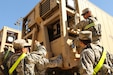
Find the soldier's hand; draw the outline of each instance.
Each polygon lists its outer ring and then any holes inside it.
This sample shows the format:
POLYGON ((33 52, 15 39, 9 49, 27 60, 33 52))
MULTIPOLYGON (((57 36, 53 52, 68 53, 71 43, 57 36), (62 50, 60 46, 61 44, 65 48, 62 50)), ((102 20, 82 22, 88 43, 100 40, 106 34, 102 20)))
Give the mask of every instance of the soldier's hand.
POLYGON ((40 44, 40 42, 36 40, 35 39, 35 43, 38 47, 40 44))
POLYGON ((73 40, 71 39, 67 39, 67 43, 69 46, 73 44, 73 40))

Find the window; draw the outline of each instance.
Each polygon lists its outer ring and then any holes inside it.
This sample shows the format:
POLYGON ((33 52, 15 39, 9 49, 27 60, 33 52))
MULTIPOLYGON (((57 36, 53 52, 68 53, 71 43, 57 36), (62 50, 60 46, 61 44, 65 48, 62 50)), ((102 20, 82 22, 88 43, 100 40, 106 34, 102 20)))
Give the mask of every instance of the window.
POLYGON ((17 39, 18 33, 10 32, 12 31, 7 31, 7 34, 6 43, 11 43, 15 40, 17 39))
POLYGON ((67 7, 68 7, 75 10, 75 0, 68 0, 66 1, 67 7))
POLYGON ((61 22, 57 21, 56 22, 48 26, 48 28, 49 40, 52 41, 60 37, 61 36, 60 31, 60 23, 61 22))

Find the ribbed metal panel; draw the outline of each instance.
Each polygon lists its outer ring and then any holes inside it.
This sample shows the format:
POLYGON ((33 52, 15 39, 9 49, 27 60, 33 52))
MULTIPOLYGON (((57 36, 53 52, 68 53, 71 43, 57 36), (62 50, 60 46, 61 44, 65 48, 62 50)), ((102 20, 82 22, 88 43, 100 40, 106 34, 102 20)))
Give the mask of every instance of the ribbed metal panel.
POLYGON ((48 0, 44 1, 44 2, 40 4, 40 16, 42 16, 50 10, 50 0, 48 0))

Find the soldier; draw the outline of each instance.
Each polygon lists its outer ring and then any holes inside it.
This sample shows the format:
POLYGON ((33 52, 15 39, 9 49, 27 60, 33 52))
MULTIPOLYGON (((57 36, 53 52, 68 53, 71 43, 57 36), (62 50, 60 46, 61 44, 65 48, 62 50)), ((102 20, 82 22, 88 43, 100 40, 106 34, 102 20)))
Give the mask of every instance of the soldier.
POLYGON ((46 48, 42 45, 39 43, 41 42, 35 41, 35 48, 33 52, 29 53, 30 45, 31 44, 27 43, 24 39, 17 39, 19 40, 15 40, 13 44, 14 50, 15 50, 15 54, 12 55, 9 60, 7 64, 9 69, 9 74, 14 75, 45 75, 45 74, 47 67, 51 67, 51 63, 52 65, 52 67, 56 67, 60 62, 57 61, 61 60, 62 62, 61 58, 62 59, 60 55, 58 58, 58 59, 52 61, 46 58, 46 54, 47 54, 46 48))
POLYGON ((3 72, 3 70, 1 66, 3 62, 3 56, 4 58, 3 52, 0 52, 0 75, 4 75, 3 72))
POLYGON ((9 75, 26 75, 25 72, 25 63, 24 59, 26 55, 27 57, 26 53, 28 52, 28 46, 30 46, 29 43, 28 43, 23 39, 18 39, 13 42, 13 47, 15 51, 15 52, 10 58, 7 63, 9 70, 9 75))
MULTIPOLYGON (((4 75, 8 75, 8 68, 6 64, 10 57, 13 53, 11 50, 13 48, 6 46, 4 47, 4 51, 0 53, 0 69, 3 74, 4 75)), ((0 75, 2 75, 1 73, 0 75)))
POLYGON ((93 17, 91 10, 89 8, 85 8, 84 10, 83 8, 82 15, 84 18, 84 20, 80 21, 75 27, 72 31, 71 29, 71 33, 75 34, 73 35, 77 35, 77 36, 73 42, 71 42, 72 47, 73 45, 74 44, 75 44, 74 48, 73 46, 72 49, 76 49, 77 50, 75 54, 78 52, 79 53, 80 53, 82 49, 79 44, 78 36, 80 31, 88 31, 86 30, 91 31, 92 31, 92 43, 96 44, 97 45, 102 45, 100 44, 101 34, 101 26, 98 22, 97 18, 95 17, 93 17))
POLYGON ((113 70, 112 65, 113 67, 111 60, 112 59, 109 53, 103 48, 99 46, 92 43, 91 44, 92 38, 92 32, 90 31, 81 31, 79 34, 80 45, 83 49, 81 53, 80 60, 80 75, 113 75, 113 70))
POLYGON ((26 69, 25 74, 28 75, 45 75, 45 70, 46 72, 47 65, 49 62, 49 61, 46 57, 47 52, 44 46, 42 45, 37 41, 35 41, 35 45, 36 43, 34 51, 28 54, 25 59, 26 63, 26 69))
POLYGON ((95 17, 93 17, 91 10, 89 8, 85 8, 82 12, 82 16, 84 17, 84 20, 80 21, 75 27, 75 30, 80 30, 77 32, 82 31, 83 31, 87 30, 92 31, 92 42, 98 45, 99 45, 99 41, 101 37, 101 26, 98 22, 97 18, 95 17))
POLYGON ((38 41, 35 41, 35 46, 34 51, 28 54, 25 59, 26 63, 26 75, 29 75, 29 73, 30 72, 32 73, 30 75, 42 75, 46 75, 46 70, 48 67, 52 67, 52 68, 57 66, 59 64, 63 64, 61 62, 63 61, 61 60, 62 58, 63 57, 59 56, 54 60, 47 59, 46 54, 47 56, 47 51, 45 47, 38 41))

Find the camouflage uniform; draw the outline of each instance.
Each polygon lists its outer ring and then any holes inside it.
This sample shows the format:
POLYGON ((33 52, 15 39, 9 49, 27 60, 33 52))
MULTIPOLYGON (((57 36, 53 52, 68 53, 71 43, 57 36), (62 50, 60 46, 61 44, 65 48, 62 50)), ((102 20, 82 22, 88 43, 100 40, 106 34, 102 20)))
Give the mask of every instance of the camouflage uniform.
MULTIPOLYGON (((92 33, 92 43, 99 45, 102 45, 100 44, 101 34, 101 24, 99 24, 98 20, 94 17, 91 15, 89 16, 83 20, 78 23, 75 27, 74 30, 75 28, 75 32, 76 30, 78 35, 80 31, 91 31, 92 33), (95 26, 89 26, 89 28, 85 28, 89 25, 91 24, 95 26)), ((79 53, 80 53, 82 49, 79 45, 79 41, 78 36, 75 41, 74 40, 76 47, 76 48, 78 52, 79 53)), ((89 11, 91 12, 89 8, 84 9, 82 12, 85 13, 89 11)))
MULTIPOLYGON (((80 69, 80 74, 83 75, 93 75, 94 68, 97 64, 101 57, 103 51, 101 47, 94 45, 93 46, 89 45, 82 51, 80 59, 81 66, 80 69)), ((113 66, 110 59, 113 59, 109 57, 111 57, 109 53, 108 52, 104 63, 102 67, 96 75, 113 75, 113 72, 112 74, 111 69, 113 69, 112 66, 113 66)))
MULTIPOLYGON (((14 71, 12 75, 25 75, 24 72, 25 71, 24 68, 25 70, 24 65, 24 60, 25 59, 21 60, 19 64, 14 71)), ((16 53, 12 55, 7 63, 9 70, 11 67, 20 56, 22 53, 16 53)))
POLYGON ((47 67, 46 66, 49 62, 47 58, 43 57, 42 57, 40 53, 37 52, 39 51, 34 51, 30 53, 29 53, 25 59, 26 65, 25 63, 26 66, 25 75, 45 75, 45 72, 47 67))
POLYGON ((32 52, 28 54, 26 58, 25 57, 26 67, 26 73, 25 71, 26 75, 29 75, 29 73, 30 72, 32 73, 30 75, 42 75, 46 75, 46 69, 49 67, 53 67, 51 68, 58 66, 60 63, 61 65, 62 59, 61 61, 62 57, 60 56, 56 57, 56 59, 52 60, 47 59, 46 56, 47 52, 46 48, 37 41, 36 44, 35 51, 32 52))
MULTIPOLYGON (((22 54, 23 53, 23 49, 29 50, 28 49, 24 47, 26 46, 30 46, 29 43, 28 43, 23 39, 18 39, 14 41, 13 44, 13 45, 15 52, 10 58, 7 63, 8 68, 10 69, 12 66, 22 54)), ((22 59, 15 69, 11 75, 26 75, 25 72, 25 59, 22 59)), ((26 57, 25 56, 25 58, 26 58, 26 57)))
MULTIPOLYGON (((104 49, 101 47, 91 43, 91 41, 88 43, 87 42, 87 46, 85 43, 84 46, 85 45, 84 48, 81 53, 80 60, 80 68, 79 66, 80 70, 80 75, 93 75, 94 69, 95 67, 98 63, 102 55, 104 49)), ((107 52, 106 55, 106 57, 102 66, 102 68, 98 71, 96 75, 113 75, 112 70, 113 70, 112 65, 113 67, 111 60, 112 62, 112 58, 113 59, 111 55, 107 52)), ((87 34, 86 33, 85 31, 81 31, 79 35, 79 39, 83 41, 81 42, 91 40, 92 40, 92 37, 91 34, 92 36, 91 32, 87 34)), ((81 45, 82 46, 84 45, 83 44, 81 45)))
MULTIPOLYGON (((26 57, 22 60, 21 61, 13 73, 13 75, 45 75, 45 69, 46 71, 45 67, 47 66, 45 66, 48 61, 48 59, 42 57, 38 52, 39 51, 35 51, 31 53, 27 53, 26 57)), ((8 67, 10 68, 19 57, 22 53, 18 53, 13 55, 12 55, 8 63, 8 67)))
MULTIPOLYGON (((2 72, 2 73, 5 73, 3 75, 8 75, 8 68, 6 64, 7 64, 7 62, 12 54, 14 53, 12 51, 9 50, 10 48, 6 46, 4 47, 4 52, 2 52, 0 53, 0 71, 2 71, 0 73, 2 72)), ((1 73, 0 75, 2 75, 1 73)))
POLYGON ((82 21, 76 25, 75 30, 80 29, 82 31, 88 31, 86 30, 92 31, 92 42, 96 42, 96 41, 100 40, 101 36, 101 30, 100 32, 101 28, 100 24, 98 24, 98 22, 94 17, 90 17, 87 19, 82 21), (85 29, 85 25, 86 26, 91 23, 93 23, 94 22, 96 24, 95 27, 93 26, 87 29, 85 29), (98 32, 98 30, 99 30, 99 31, 98 32))
MULTIPOLYGON (((50 63, 51 62, 52 65, 54 61, 50 61, 49 59, 46 58, 47 51, 46 51, 45 47, 38 42, 36 42, 36 46, 33 52, 29 53, 30 52, 25 53, 27 54, 25 58, 22 60, 21 61, 14 71, 13 74, 14 75, 45 75, 46 70, 49 64, 49 68, 50 66, 49 62, 50 63)), ((14 53, 16 54, 12 55, 8 63, 8 67, 10 68, 22 53, 14 53)), ((58 64, 59 62, 56 63, 55 61, 55 64, 58 64)))
MULTIPOLYGON (((1 66, 3 62, 3 58, 4 58, 3 52, 0 52, 0 67, 2 67, 1 66)), ((2 71, 2 68, 1 68, 0 69, 0 75, 4 75, 2 71)))

